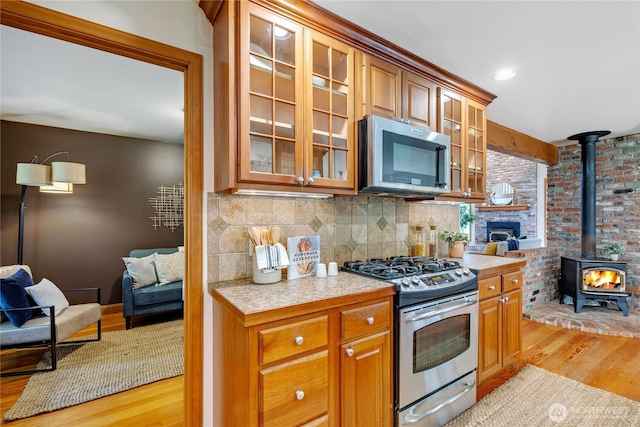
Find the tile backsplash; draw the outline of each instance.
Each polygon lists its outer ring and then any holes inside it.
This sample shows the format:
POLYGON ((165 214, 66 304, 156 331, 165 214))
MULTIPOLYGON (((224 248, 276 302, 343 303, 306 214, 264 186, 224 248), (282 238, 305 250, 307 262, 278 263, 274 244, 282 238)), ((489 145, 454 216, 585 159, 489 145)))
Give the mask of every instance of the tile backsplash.
MULTIPOLYGON (((437 230, 446 229, 457 230, 459 226, 459 209, 457 204, 423 203, 407 202, 403 199, 359 195, 359 196, 322 199, 226 195, 209 193, 207 207, 208 236, 207 240, 208 278, 211 282, 244 278, 252 275, 251 245, 246 230, 251 226, 266 227, 277 226, 282 230, 281 241, 285 246, 288 237, 303 235, 320 235, 320 248, 321 262, 336 261, 340 265, 349 260, 362 260, 374 257, 385 257, 409 254, 413 236, 412 226, 416 224, 437 224, 437 230)), ((446 256, 447 250, 444 242, 439 242, 438 248, 440 256, 446 256)))

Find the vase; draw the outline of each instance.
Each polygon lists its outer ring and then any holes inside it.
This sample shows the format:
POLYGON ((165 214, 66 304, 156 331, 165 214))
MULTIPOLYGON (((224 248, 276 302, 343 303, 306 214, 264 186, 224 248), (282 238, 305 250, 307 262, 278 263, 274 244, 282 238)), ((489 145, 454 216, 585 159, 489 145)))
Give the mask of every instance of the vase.
POLYGON ((610 260, 613 261, 617 261, 619 258, 619 254, 610 254, 610 260))
POLYGON ((452 246, 449 246, 449 256, 453 258, 462 258, 464 253, 468 246, 468 242, 464 241, 454 241, 452 246))

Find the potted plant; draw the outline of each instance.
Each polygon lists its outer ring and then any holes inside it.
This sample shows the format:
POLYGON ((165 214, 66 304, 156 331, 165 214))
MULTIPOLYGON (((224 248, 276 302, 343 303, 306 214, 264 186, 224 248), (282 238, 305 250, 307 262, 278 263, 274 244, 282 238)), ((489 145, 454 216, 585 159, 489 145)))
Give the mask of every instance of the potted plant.
POLYGON ((447 243, 449 248, 449 257, 460 258, 463 256, 464 252, 468 246, 469 237, 468 234, 461 232, 446 230, 441 230, 439 235, 440 239, 447 243))
POLYGON ((604 246, 601 251, 603 255, 608 255, 612 261, 618 260, 619 256, 625 254, 625 249, 621 242, 614 242, 604 246))

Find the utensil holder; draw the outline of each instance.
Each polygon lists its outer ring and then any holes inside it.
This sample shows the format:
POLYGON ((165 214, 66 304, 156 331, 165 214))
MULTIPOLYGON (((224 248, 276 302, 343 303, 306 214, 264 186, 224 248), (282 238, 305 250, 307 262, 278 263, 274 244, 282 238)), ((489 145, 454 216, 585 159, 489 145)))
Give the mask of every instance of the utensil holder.
POLYGON ((252 263, 253 265, 253 282, 259 284, 269 284, 276 283, 281 281, 282 274, 281 270, 277 269, 271 272, 264 273, 258 267, 257 262, 257 258, 254 254, 252 263))

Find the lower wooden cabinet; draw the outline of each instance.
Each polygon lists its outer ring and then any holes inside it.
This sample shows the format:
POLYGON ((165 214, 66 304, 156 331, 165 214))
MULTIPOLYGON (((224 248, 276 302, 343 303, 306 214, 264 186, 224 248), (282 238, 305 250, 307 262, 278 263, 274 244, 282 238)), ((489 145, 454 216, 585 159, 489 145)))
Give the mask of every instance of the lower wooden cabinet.
POLYGON ((232 310, 215 302, 214 332, 218 345, 225 350, 214 362, 222 385, 218 398, 221 402, 223 425, 262 426, 340 426, 387 427, 392 425, 393 413, 392 386, 392 333, 393 305, 391 296, 367 300, 360 297, 353 303, 331 304, 325 310, 319 305, 309 305, 308 311, 296 306, 296 316, 266 314, 264 323, 254 317, 248 325, 232 310))
POLYGON ((376 426, 391 426, 392 415, 387 404, 391 398, 390 394, 391 390, 390 333, 386 331, 375 335, 342 345, 341 352, 341 374, 342 426, 359 426, 363 427, 376 426))
POLYGON ((521 271, 511 273, 485 279, 479 281, 480 304, 479 309, 479 341, 478 364, 478 381, 482 382, 511 364, 514 357, 522 351, 522 293, 521 289, 522 279, 521 271))

